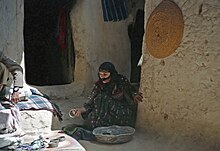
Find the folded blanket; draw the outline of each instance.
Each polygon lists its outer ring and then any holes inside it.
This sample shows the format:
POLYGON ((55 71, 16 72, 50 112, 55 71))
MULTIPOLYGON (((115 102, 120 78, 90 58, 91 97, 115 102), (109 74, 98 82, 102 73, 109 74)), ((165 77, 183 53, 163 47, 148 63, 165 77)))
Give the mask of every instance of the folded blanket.
POLYGON ((22 101, 17 103, 16 105, 19 109, 20 111, 25 110, 47 110, 52 112, 55 117, 56 115, 60 122, 61 121, 63 120, 62 117, 63 115, 59 108, 60 107, 53 102, 42 96, 36 95, 32 95, 28 97, 27 101, 22 101))
POLYGON ((51 103, 50 104, 49 100, 41 96, 37 95, 32 95, 28 97, 27 100, 28 101, 21 101, 16 104, 16 106, 17 106, 19 110, 31 110, 29 109, 38 110, 42 109, 46 110, 53 111, 53 107, 51 103))
POLYGON ((55 117, 56 115, 60 122, 61 121, 63 120, 62 117, 63 115, 60 110, 58 105, 57 105, 46 95, 42 93, 35 88, 27 85, 26 86, 19 90, 20 94, 20 98, 26 98, 16 104, 12 104, 8 99, 0 102, 0 110, 9 109, 12 107, 16 107, 17 108, 21 111, 26 110, 47 110, 52 112, 55 117))

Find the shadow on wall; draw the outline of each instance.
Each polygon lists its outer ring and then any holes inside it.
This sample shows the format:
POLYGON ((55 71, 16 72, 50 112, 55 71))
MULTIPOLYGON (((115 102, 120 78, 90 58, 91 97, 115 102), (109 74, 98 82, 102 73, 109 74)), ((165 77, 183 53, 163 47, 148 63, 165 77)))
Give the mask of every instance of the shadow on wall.
POLYGON ((138 83, 140 82, 140 78, 141 68, 142 67, 138 66, 139 59, 141 58, 142 50, 142 45, 144 33, 144 10, 139 9, 136 14, 135 21, 131 24, 130 24, 128 28, 128 32, 130 40, 131 46, 131 70, 130 81, 133 83, 138 83))

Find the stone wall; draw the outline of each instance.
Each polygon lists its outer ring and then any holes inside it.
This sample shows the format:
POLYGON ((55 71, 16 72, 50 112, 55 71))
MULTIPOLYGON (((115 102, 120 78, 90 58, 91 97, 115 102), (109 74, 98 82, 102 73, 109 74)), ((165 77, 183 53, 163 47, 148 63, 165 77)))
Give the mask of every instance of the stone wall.
MULTIPOLYGON (((139 107, 138 120, 137 127, 148 130, 150 129, 163 136, 169 136, 169 138, 175 138, 179 137, 192 140, 198 139, 205 142, 209 145, 215 146, 219 145, 220 137, 220 109, 220 78, 220 49, 219 45, 220 41, 220 17, 220 1, 216 0, 205 1, 201 0, 190 0, 186 1, 176 0, 175 1, 181 9, 184 17, 184 32, 182 41, 175 53, 168 57, 163 59, 157 59, 151 56, 148 52, 145 44, 143 47, 144 61, 143 61, 141 77, 141 90, 144 96, 144 100, 139 107)), ((152 1, 146 0, 145 7, 145 22, 147 22, 149 16, 154 9, 161 1, 161 0, 152 1)))

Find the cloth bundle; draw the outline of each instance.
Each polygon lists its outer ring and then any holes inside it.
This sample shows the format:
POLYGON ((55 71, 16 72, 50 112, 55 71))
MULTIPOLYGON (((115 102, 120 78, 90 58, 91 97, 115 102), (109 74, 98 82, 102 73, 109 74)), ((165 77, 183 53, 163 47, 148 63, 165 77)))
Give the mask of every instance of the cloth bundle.
POLYGON ((88 130, 87 128, 83 128, 83 126, 74 124, 71 124, 67 125, 63 127, 62 126, 62 131, 68 135, 72 137, 78 141, 79 140, 83 140, 92 141, 96 140, 95 135, 93 135, 92 130, 88 130))

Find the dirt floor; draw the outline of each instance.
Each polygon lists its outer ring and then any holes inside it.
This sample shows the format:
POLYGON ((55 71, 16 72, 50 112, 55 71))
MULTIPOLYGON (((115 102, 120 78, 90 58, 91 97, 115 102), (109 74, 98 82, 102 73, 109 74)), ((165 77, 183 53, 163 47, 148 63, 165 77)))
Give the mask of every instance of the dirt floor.
MULTIPOLYGON (((87 150, 85 151, 140 151, 220 151, 220 149, 218 148, 212 147, 214 148, 207 147, 210 146, 199 141, 186 140, 182 140, 178 138, 174 138, 166 139, 153 132, 140 130, 141 129, 136 129, 136 131, 134 135, 132 140, 128 142, 123 144, 111 145, 104 144, 85 141, 79 141, 82 146, 87 150)), ((73 108, 78 107, 79 107, 87 100, 84 98, 74 98, 70 99, 64 99, 66 100, 58 99, 54 100, 54 101, 60 108, 63 114, 63 122, 59 122, 55 116, 53 120, 52 130, 57 130, 61 129, 62 126, 73 123, 78 124, 82 123, 82 117, 73 119, 68 116, 68 111, 73 108)))

